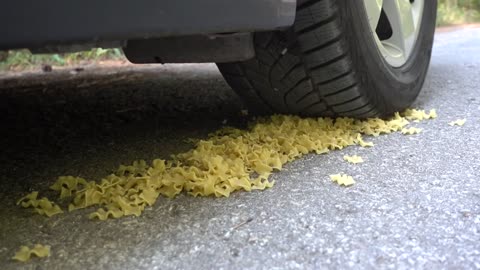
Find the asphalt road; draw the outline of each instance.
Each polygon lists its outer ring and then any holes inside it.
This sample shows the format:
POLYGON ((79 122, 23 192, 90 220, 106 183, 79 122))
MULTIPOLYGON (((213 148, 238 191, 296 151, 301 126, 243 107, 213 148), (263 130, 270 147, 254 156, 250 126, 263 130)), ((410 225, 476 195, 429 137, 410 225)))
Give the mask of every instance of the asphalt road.
POLYGON ((410 136, 394 134, 371 139, 376 147, 365 149, 351 147, 322 156, 309 155, 288 165, 285 170, 274 174, 275 186, 265 191, 237 192, 229 198, 197 198, 181 195, 172 200, 161 198, 139 218, 128 217, 104 222, 88 220, 86 216, 91 210, 72 212, 48 219, 14 205, 18 198, 35 189, 49 195, 48 187, 60 175, 76 175, 97 179, 109 173, 119 165, 142 159, 164 158, 190 148, 186 138, 202 138, 226 122, 242 127, 246 120, 239 115, 240 101, 226 85, 214 65, 121 67, 110 69, 87 68, 78 72, 69 70, 19 75, 0 75, 0 108, 2 127, 0 167, 0 269, 299 269, 303 268, 406 269, 480 269, 480 28, 460 28, 437 33, 430 71, 423 91, 413 107, 437 110, 439 116, 436 120, 419 123, 424 133, 410 136), (51 245, 51 257, 22 264, 10 259, 21 245, 31 245, 37 243, 51 245), (327 175, 341 172, 350 173, 358 182, 347 189, 331 183, 327 175), (361 154, 367 162, 354 166, 341 159, 346 154, 361 154), (468 119, 464 127, 451 127, 447 123, 460 118, 468 119))

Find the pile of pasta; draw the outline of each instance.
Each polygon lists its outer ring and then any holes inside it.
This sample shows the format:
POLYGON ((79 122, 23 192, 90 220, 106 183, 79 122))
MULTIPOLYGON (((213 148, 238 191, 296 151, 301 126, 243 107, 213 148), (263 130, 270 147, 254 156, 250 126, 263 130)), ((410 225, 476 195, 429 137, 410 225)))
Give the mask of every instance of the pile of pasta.
MULTIPOLYGON (((405 134, 414 134, 420 131, 405 128, 410 122, 436 118, 435 110, 428 111, 411 109, 401 113, 396 113, 391 119, 383 120, 378 118, 362 120, 347 118, 303 118, 295 116, 276 115, 259 119, 250 125, 249 129, 243 130, 230 127, 225 127, 210 135, 207 139, 198 141, 192 150, 173 156, 171 160, 156 159, 150 164, 142 160, 129 165, 121 165, 116 172, 98 181, 89 181, 80 177, 61 176, 50 188, 58 192, 60 201, 68 200, 68 212, 89 207, 96 207, 89 217, 103 220, 131 215, 140 216, 146 207, 152 206, 160 195, 172 198, 182 191, 194 196, 206 196, 227 197, 233 192, 240 190, 248 191, 265 189, 273 186, 275 182, 268 179, 274 171, 281 170, 285 164, 309 153, 323 154, 352 145, 358 145, 362 147, 372 147, 373 143, 364 141, 364 135, 377 136, 394 132, 401 132, 405 134)), ((63 212, 58 205, 45 198, 37 199, 38 193, 31 193, 18 201, 23 207, 32 207, 40 214, 51 216, 63 212)))

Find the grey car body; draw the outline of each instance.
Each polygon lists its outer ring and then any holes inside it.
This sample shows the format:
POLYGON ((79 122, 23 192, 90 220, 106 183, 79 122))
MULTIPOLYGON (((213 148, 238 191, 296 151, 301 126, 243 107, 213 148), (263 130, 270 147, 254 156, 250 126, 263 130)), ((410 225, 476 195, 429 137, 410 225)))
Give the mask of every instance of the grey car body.
MULTIPOLYGON (((187 0, 145 1, 117 0, 93 1, 94 0, 78 1, 48 0, 44 1, 20 0, 5 2, 0 10, 0 21, 3 26, 0 30, 0 50, 27 48, 34 52, 50 53, 75 51, 97 47, 119 47, 128 48, 130 44, 141 41, 153 41, 169 37, 170 39, 160 43, 168 45, 172 41, 172 37, 179 37, 182 44, 191 43, 190 37, 195 42, 203 37, 210 37, 205 40, 215 40, 214 46, 219 47, 218 43, 234 34, 281 29, 291 26, 295 18, 296 0, 187 0)), ((209 54, 208 45, 200 42, 205 53, 190 53, 192 57, 183 60, 188 62, 209 62, 218 61, 215 54, 209 54), (201 61, 194 56, 204 55, 201 61)), ((136 51, 131 49, 126 53, 128 57, 131 53, 145 60, 145 55, 141 55, 136 51)), ((162 54, 162 50, 156 46, 157 52, 148 52, 142 47, 148 58, 152 54, 162 54)), ((182 47, 177 49, 175 54, 182 57, 182 47)), ((241 60, 246 57, 234 57, 225 60, 241 60)), ((152 57, 152 62, 162 58, 162 55, 156 58, 152 57)), ((250 41, 236 44, 247 46, 250 41)), ((243 41, 251 38, 243 37, 243 41)))

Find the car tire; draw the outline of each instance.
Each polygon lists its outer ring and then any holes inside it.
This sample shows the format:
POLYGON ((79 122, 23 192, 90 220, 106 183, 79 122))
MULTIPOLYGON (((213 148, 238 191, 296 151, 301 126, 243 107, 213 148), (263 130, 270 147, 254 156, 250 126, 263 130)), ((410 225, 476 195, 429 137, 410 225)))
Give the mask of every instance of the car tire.
MULTIPOLYGON (((389 115, 409 107, 420 92, 428 70, 433 42, 435 26, 437 0, 417 0, 408 2, 421 1, 422 9, 417 23, 415 40, 408 54, 403 56, 404 62, 392 64, 381 49, 380 38, 387 41, 396 34, 395 25, 387 15, 387 10, 383 7, 375 29, 371 25, 366 0, 298 0, 296 20, 291 28, 283 31, 254 33, 255 58, 241 62, 218 64, 219 69, 228 83, 246 102, 249 108, 256 113, 269 113, 296 114, 306 116, 342 116, 363 118, 389 115)), ((402 25, 402 33, 406 31, 402 25)))

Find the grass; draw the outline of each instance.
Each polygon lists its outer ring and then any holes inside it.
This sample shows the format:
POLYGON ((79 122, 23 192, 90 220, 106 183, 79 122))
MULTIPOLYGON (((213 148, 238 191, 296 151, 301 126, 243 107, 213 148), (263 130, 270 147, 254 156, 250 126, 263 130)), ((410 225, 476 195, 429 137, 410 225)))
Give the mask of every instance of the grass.
POLYGON ((86 62, 97 62, 105 60, 120 60, 125 58, 120 48, 108 49, 96 48, 88 51, 76 52, 77 53, 54 54, 33 54, 26 50, 12 50, 7 52, 3 52, 3 55, 0 55, 0 71, 18 71, 28 69, 42 65, 61 66, 69 66, 86 62))

